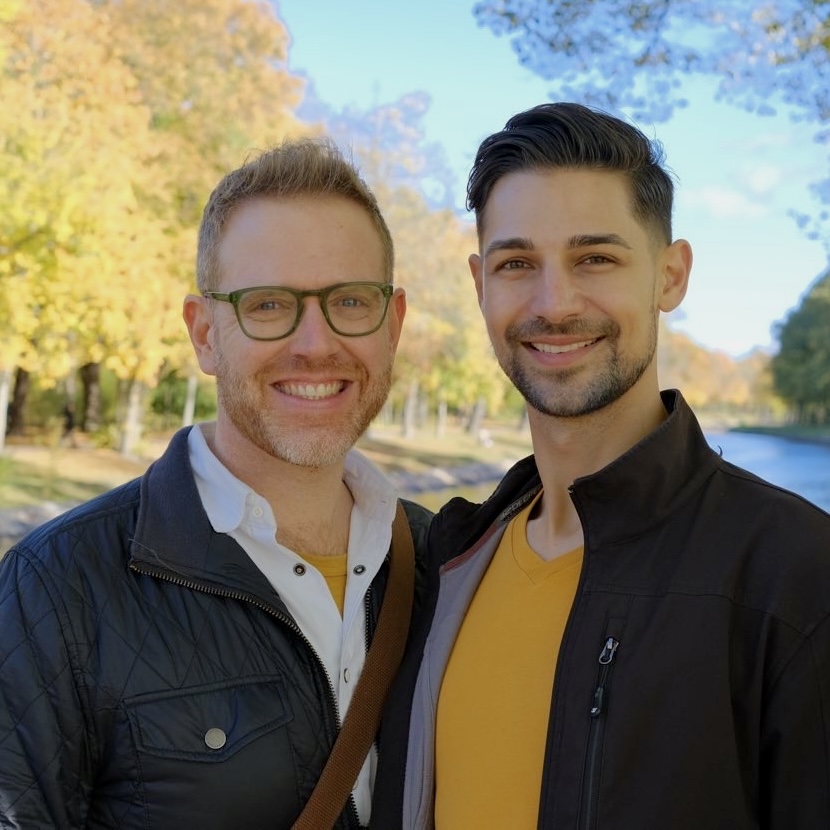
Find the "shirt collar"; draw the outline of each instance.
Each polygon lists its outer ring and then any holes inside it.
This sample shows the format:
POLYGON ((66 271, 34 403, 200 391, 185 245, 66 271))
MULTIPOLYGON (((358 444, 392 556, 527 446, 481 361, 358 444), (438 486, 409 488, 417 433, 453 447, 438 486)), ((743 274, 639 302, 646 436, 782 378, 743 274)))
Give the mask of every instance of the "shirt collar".
POLYGON ((198 490, 206 513, 214 530, 218 533, 228 533, 238 528, 245 517, 247 499, 253 491, 249 486, 237 478, 222 464, 209 447, 199 424, 195 424, 188 437, 188 446, 190 461, 198 490))
MULTIPOLYGON (((268 504, 251 488, 232 474, 215 455, 209 447, 199 424, 195 424, 188 437, 188 449, 194 476, 203 505, 214 530, 219 533, 228 533, 238 528, 244 520, 248 502, 253 497, 262 501, 265 508, 268 504)), ((397 494, 394 486, 375 464, 356 449, 351 449, 346 456, 344 466, 344 480, 352 495, 356 509, 367 522, 390 528, 395 514, 397 494)))

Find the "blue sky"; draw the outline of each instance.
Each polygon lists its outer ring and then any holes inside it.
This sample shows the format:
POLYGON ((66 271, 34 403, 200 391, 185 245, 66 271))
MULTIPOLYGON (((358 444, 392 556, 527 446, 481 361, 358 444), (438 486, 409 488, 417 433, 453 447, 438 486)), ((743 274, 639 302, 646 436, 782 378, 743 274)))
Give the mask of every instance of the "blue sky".
MULTIPOLYGON (((762 118, 714 101, 714 83, 691 79, 683 89, 691 104, 667 123, 638 125, 664 144, 668 164, 678 178, 674 232, 692 242, 695 260, 689 292, 674 325, 705 346, 738 356, 757 346, 774 348, 770 327, 793 307, 814 279, 828 268, 828 255, 821 243, 807 239, 787 211, 816 212, 817 204, 808 191, 809 183, 824 174, 828 159, 813 142, 810 124, 793 124, 788 117, 762 118)), ((556 97, 549 84, 520 66, 508 41, 479 26, 472 14, 473 0, 277 0, 274 4, 290 33, 289 69, 312 78, 318 98, 337 109, 349 105, 366 108, 395 100, 407 93, 425 90, 433 100, 424 121, 428 140, 442 143, 456 177, 457 205, 462 206, 468 169, 481 138, 501 128, 511 114, 556 97)))

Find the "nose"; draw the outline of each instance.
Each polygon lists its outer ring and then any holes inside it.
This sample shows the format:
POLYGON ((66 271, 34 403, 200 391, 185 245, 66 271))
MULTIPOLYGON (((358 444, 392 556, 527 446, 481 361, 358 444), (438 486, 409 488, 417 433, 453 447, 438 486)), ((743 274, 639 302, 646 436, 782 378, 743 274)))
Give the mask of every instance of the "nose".
POLYGON ((578 278, 565 264, 546 264, 541 270, 531 289, 532 295, 529 301, 530 310, 536 316, 557 323, 582 314, 584 310, 585 300, 578 278))
POLYGON ((298 326, 288 339, 288 346, 294 354, 317 357, 328 356, 337 351, 338 347, 337 335, 331 329, 323 313, 319 297, 305 297, 302 301, 304 305, 298 326))

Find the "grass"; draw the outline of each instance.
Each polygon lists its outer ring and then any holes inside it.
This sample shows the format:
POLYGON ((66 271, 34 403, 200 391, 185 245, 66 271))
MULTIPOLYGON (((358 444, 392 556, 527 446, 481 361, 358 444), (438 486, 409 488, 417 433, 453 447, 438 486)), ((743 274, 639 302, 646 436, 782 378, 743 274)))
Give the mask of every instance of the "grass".
MULTIPOLYGON (((9 443, 0 458, 0 509, 21 507, 49 501, 59 504, 81 502, 142 474, 151 461, 163 451, 168 439, 164 437, 145 442, 141 459, 125 459, 114 451, 81 444, 77 447, 44 445, 33 443, 9 443)), ((399 472, 422 473, 437 467, 446 469, 472 463, 510 461, 517 460, 530 452, 530 434, 518 432, 514 427, 488 426, 492 443, 488 447, 458 427, 449 427, 445 436, 436 436, 433 430, 419 430, 414 439, 404 439, 399 428, 375 427, 357 445, 382 469, 399 472)))
POLYGON ((89 446, 59 447, 36 444, 10 443, 0 458, 0 508, 22 507, 43 502, 66 503, 81 502, 141 474, 151 461, 151 457, 135 460, 124 459, 113 451, 89 446))

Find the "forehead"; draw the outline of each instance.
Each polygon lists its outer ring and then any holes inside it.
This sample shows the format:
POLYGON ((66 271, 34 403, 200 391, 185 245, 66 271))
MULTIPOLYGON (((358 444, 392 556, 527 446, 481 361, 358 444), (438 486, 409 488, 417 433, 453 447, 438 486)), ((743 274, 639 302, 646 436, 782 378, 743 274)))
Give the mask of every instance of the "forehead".
POLYGON ((223 230, 217 251, 224 287, 230 290, 255 285, 284 285, 298 287, 318 287, 336 282, 355 280, 385 280, 383 247, 379 232, 365 209, 351 200, 337 196, 303 196, 286 197, 258 197, 245 201, 233 209, 223 230))
POLYGON ((486 204, 481 225, 482 249, 494 238, 525 237, 542 240, 575 235, 613 232, 627 236, 645 236, 645 230, 633 215, 630 187, 623 176, 615 172, 579 169, 557 169, 524 171, 506 174, 493 186, 486 204))

